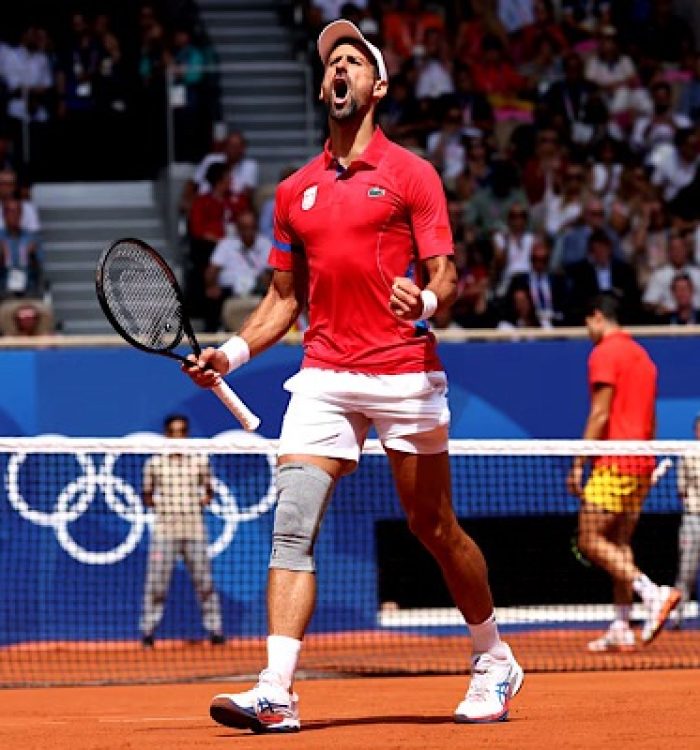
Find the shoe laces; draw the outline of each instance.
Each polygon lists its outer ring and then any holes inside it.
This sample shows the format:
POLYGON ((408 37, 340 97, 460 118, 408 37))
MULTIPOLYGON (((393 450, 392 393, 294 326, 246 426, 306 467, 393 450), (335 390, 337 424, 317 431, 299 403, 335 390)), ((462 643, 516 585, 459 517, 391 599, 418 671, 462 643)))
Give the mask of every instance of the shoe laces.
POLYGON ((277 673, 269 669, 263 669, 259 676, 257 687, 268 686, 283 690, 282 680, 277 673))
POLYGON ((484 702, 488 700, 489 694, 489 687, 485 682, 482 675, 477 673, 473 673, 471 682, 467 694, 467 700, 470 702, 484 702))
POLYGON ((490 695, 492 686, 489 682, 489 672, 494 663, 493 657, 491 657, 487 654, 483 654, 474 660, 472 670, 471 682, 467 694, 468 701, 482 702, 487 701, 490 695))

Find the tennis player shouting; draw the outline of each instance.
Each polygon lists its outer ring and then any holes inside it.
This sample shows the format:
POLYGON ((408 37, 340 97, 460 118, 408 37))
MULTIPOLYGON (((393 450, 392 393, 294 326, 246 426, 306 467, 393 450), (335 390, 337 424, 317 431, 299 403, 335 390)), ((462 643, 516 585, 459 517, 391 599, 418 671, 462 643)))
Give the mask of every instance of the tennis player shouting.
POLYGON ((452 596, 469 625, 473 648, 471 684, 454 715, 457 722, 492 722, 507 718, 510 698, 520 689, 524 674, 497 630, 484 558, 473 540, 459 527, 452 508, 448 442, 447 380, 425 321, 454 300, 456 279, 446 202, 439 178, 432 165, 389 141, 374 124, 374 110, 387 91, 387 72, 382 56, 349 21, 341 20, 329 24, 319 35, 318 50, 325 67, 320 96, 328 108, 330 137, 322 153, 277 187, 274 242, 269 261, 275 272, 268 293, 235 336, 218 349, 206 349, 189 373, 200 386, 207 387, 280 339, 289 329, 308 300, 309 328, 305 335, 303 368, 284 385, 292 395, 282 426, 277 484, 278 495, 268 586, 268 663, 252 691, 215 696, 210 713, 219 724, 262 732, 288 732, 300 729, 298 699, 291 691, 300 648, 315 605, 314 542, 336 481, 356 468, 370 425, 374 425, 388 456, 397 490, 411 529, 437 560, 452 596), (216 372, 201 369, 209 362, 216 372))

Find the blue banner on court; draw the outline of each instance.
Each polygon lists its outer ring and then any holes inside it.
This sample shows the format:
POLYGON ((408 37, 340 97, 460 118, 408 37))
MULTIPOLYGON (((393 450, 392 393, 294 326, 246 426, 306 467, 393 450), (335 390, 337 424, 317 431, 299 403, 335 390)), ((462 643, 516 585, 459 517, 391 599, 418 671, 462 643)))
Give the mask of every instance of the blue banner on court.
MULTIPOLYGON (((104 456, 65 457, 59 468, 50 470, 48 456, 0 455, 0 568, 3 572, 0 600, 0 645, 30 640, 137 639, 150 530, 140 507, 142 459, 106 461, 104 456)), ((0 434, 11 436, 51 435, 96 437, 160 431, 164 414, 178 411, 191 417, 194 437, 208 437, 235 427, 227 410, 209 393, 196 389, 174 363, 127 349, 8 351, 0 352, 0 434)), ((440 349, 449 377, 454 438, 574 438, 580 436, 587 410, 586 360, 591 346, 582 341, 444 345, 440 349)), ((402 518, 384 459, 364 456, 360 471, 340 483, 317 546, 319 598, 312 631, 375 628, 380 595, 376 542, 376 521, 402 518), (335 584, 352 579, 352 588, 335 584)), ((247 456, 244 471, 222 457, 214 457, 214 472, 224 489, 208 519, 215 583, 221 595, 226 632, 232 635, 260 635, 266 632, 264 594, 272 525, 269 496, 272 473, 268 460, 247 456)), ((456 513, 464 518, 576 512, 576 501, 564 492, 568 459, 494 459, 487 474, 462 459, 454 459, 456 513), (527 494, 504 490, 504 481, 527 486, 527 494)), ((700 409, 700 359, 693 339, 650 339, 644 342, 659 367, 658 438, 691 438, 692 419, 700 409)), ((229 378, 232 385, 262 418, 261 436, 277 437, 287 398, 281 383, 296 371, 302 354, 299 347, 277 346, 229 378)), ((198 637, 203 633, 191 584, 181 566, 176 572, 159 636, 198 637)), ((648 509, 672 514, 679 510, 672 492, 653 490, 648 509)), ((664 481, 676 482, 672 470, 664 481)))
MULTIPOLYGON (((160 431, 164 414, 181 411, 192 419, 193 437, 207 437, 236 426, 229 412, 210 394, 197 389, 180 371, 178 363, 127 348, 24 351, 0 351, 0 435, 27 436, 52 433, 70 436, 120 436, 144 430, 160 431)), ((450 403, 453 417, 451 435, 455 438, 579 438, 587 412, 586 360, 591 347, 588 342, 571 340, 510 343, 441 344, 440 353, 450 378, 450 403)), ((700 409, 700 348, 693 338, 681 337, 642 340, 659 368, 658 439, 692 438, 692 418, 700 409)), ((229 382, 262 418, 261 436, 277 437, 287 399, 282 383, 297 370, 301 359, 301 347, 278 345, 229 377, 229 382)))

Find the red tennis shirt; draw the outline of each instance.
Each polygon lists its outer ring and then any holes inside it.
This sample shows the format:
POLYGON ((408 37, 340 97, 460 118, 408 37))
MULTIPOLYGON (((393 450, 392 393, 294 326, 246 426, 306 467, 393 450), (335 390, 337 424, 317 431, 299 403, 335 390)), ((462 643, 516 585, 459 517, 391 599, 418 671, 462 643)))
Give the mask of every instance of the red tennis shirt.
POLYGON ((277 186, 275 199, 274 243, 268 261, 273 268, 286 271, 293 269, 294 254, 303 254, 308 270, 309 297, 308 302, 309 326, 304 335, 304 358, 302 366, 374 374, 387 374, 441 370, 435 339, 424 324, 399 320, 388 307, 393 279, 414 274, 416 260, 454 253, 444 190, 433 165, 387 139, 378 128, 364 152, 344 170, 330 153, 328 143, 321 154, 277 186))
MULTIPOLYGON (((614 390, 610 414, 603 439, 616 440, 648 440, 653 439, 657 375, 657 368, 644 348, 632 339, 628 333, 621 331, 607 335, 593 348, 588 361, 589 385, 592 391, 595 384, 611 385, 614 390)), ((655 463, 654 457, 619 457, 607 456, 598 458, 594 464, 605 466, 616 465, 622 473, 633 475, 644 475, 652 473, 655 463)))

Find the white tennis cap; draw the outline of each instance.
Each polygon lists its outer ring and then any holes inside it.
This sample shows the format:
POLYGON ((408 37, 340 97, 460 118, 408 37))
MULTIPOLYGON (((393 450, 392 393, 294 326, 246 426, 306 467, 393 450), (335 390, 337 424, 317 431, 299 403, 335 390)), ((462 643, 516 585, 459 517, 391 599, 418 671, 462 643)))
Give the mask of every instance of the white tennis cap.
POLYGON ((363 44, 373 57, 378 69, 380 81, 388 82, 387 69, 381 51, 366 39, 358 27, 348 20, 340 19, 329 23, 321 32, 318 38, 317 47, 321 59, 325 66, 331 52, 339 40, 345 38, 355 39, 363 44))

